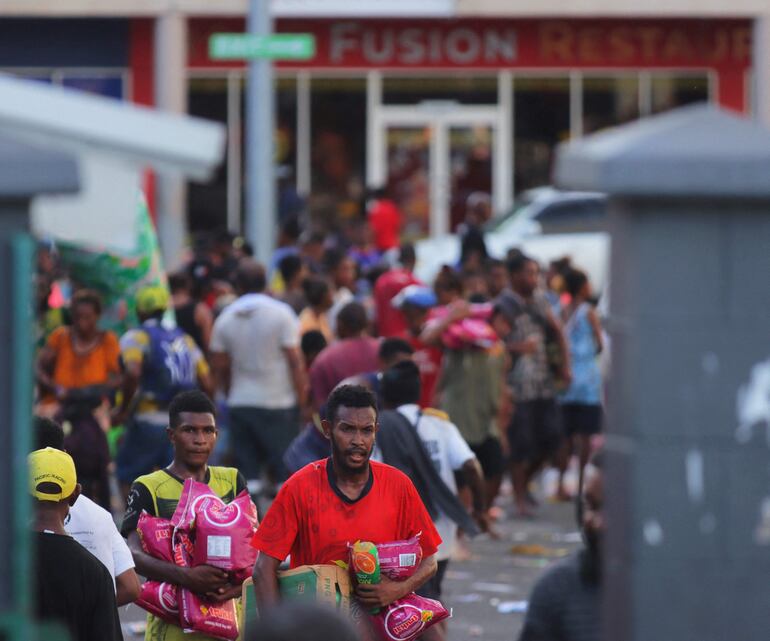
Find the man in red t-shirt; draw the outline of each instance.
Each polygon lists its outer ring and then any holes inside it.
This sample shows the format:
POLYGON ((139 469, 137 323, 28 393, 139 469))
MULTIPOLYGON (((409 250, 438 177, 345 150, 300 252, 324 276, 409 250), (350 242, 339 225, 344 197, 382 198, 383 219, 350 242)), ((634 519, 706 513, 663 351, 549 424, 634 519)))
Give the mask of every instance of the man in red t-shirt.
POLYGON ((421 283, 414 277, 413 272, 416 262, 415 248, 410 244, 403 244, 400 249, 399 259, 400 267, 394 267, 380 276, 375 283, 373 294, 375 305, 376 328, 379 335, 383 337, 399 336, 406 330, 407 325, 401 311, 392 305, 393 298, 407 286, 421 283))
POLYGON ((341 385, 329 397, 327 403, 327 419, 322 422, 325 434, 331 442, 331 457, 305 466, 286 481, 261 523, 251 543, 260 551, 253 575, 258 607, 263 608, 278 601, 279 596, 276 572, 281 562, 290 554, 292 568, 302 565, 334 563, 348 559, 348 544, 360 540, 382 543, 410 538, 420 533, 423 560, 413 576, 401 581, 393 581, 384 576, 378 584, 356 586, 356 596, 364 608, 383 607, 415 590, 433 576, 437 568, 435 555, 441 540, 423 503, 409 478, 393 467, 370 460, 378 427, 376 401, 371 392, 362 386, 341 385))
POLYGON ((421 335, 428 320, 430 310, 437 305, 436 296, 430 288, 417 285, 410 285, 399 293, 394 302, 403 314, 407 325, 401 336, 409 343, 413 350, 412 359, 418 367, 420 372, 421 392, 419 403, 422 408, 436 407, 435 389, 438 381, 442 366, 443 352, 440 346, 422 340, 421 335))
POLYGON ((403 217, 395 202, 387 197, 386 189, 378 189, 373 192, 368 214, 368 221, 373 233, 375 245, 382 253, 398 246, 400 230, 402 225, 403 217))

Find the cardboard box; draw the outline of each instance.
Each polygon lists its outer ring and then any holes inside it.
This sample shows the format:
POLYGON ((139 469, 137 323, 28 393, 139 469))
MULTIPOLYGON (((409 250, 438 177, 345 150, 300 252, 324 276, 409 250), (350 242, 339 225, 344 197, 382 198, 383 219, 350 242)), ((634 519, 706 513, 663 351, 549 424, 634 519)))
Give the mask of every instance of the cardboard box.
POLYGON ((344 569, 335 565, 307 565, 278 573, 278 583, 282 598, 288 600, 301 600, 312 601, 328 605, 346 613, 350 611, 352 588, 348 572, 344 569))

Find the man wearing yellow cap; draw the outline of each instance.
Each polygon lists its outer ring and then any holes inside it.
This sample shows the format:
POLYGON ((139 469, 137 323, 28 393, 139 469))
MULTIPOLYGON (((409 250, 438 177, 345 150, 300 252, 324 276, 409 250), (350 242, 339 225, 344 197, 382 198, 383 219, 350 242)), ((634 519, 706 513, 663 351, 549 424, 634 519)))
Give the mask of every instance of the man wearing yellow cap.
POLYGON ((212 390, 209 368, 201 351, 190 336, 178 328, 167 328, 162 322, 170 301, 168 289, 158 286, 148 286, 137 292, 136 309, 141 324, 139 328, 129 330, 120 340, 121 357, 124 370, 121 401, 113 416, 113 424, 126 424, 127 431, 116 460, 116 472, 125 496, 133 479, 169 465, 173 455, 166 433, 168 405, 173 397, 180 392, 198 388, 211 395, 212 390))
POLYGON ((34 576, 36 617, 41 621, 56 622, 66 627, 73 641, 122 641, 122 636, 111 575, 103 564, 65 532, 64 520, 80 493, 73 460, 67 453, 50 447, 32 452, 28 457, 29 471, 29 488, 34 504, 34 516, 32 528, 35 533, 36 561, 34 576))

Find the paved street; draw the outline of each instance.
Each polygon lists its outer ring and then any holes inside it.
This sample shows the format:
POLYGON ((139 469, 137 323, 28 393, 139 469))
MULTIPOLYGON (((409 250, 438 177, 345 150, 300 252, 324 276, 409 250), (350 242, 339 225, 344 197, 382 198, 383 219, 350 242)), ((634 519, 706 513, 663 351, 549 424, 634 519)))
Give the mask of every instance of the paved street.
MULTIPOLYGON (((523 623, 525 605, 535 581, 557 557, 547 555, 563 555, 579 546, 580 537, 576 527, 573 505, 543 503, 538 519, 530 521, 507 518, 497 524, 501 536, 499 540, 493 540, 486 536, 480 537, 471 543, 472 556, 469 561, 451 561, 445 582, 445 604, 453 609, 453 617, 449 623, 449 641, 463 641, 474 638, 490 641, 514 641, 523 623), (519 546, 519 555, 512 552, 513 546, 519 546)), ((511 508, 509 499, 501 503, 509 513, 511 508)))
MULTIPOLYGON (((449 622, 449 641, 464 641, 475 638, 491 641, 511 641, 516 639, 523 621, 523 607, 537 578, 556 557, 550 555, 563 555, 580 544, 574 517, 574 507, 570 504, 553 504, 543 501, 538 520, 503 519, 496 525, 501 535, 499 540, 493 540, 486 536, 479 537, 470 543, 471 557, 468 561, 451 561, 445 581, 445 604, 453 609, 453 617, 449 622), (520 546, 518 555, 512 552, 513 546, 520 546)), ((144 611, 132 605, 121 609, 125 640, 142 638, 139 628, 144 619, 144 611)), ((500 506, 508 514, 512 508, 510 498, 507 494, 500 501, 500 506)))

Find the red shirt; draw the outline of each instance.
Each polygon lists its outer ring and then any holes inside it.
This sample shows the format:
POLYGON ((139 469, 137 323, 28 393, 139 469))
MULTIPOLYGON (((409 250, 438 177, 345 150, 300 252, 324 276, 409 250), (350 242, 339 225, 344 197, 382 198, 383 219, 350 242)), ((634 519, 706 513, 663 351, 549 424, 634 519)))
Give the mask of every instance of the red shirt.
POLYGON ((436 406, 434 396, 436 386, 441 370, 443 355, 442 349, 434 345, 428 345, 406 331, 402 336, 410 344, 414 351, 413 359, 420 372, 421 392, 419 403, 423 408, 436 406))
POLYGON ((364 373, 379 370, 378 358, 379 340, 371 337, 364 337, 345 339, 331 344, 320 353, 313 363, 309 371, 312 396, 316 407, 321 407, 338 383, 347 378, 364 373))
POLYGON ((369 223, 373 233, 375 244, 380 251, 386 251, 399 245, 399 234, 402 222, 402 217, 395 203, 388 199, 380 199, 373 206, 369 216, 369 223))
POLYGON ((376 281, 373 294, 374 298, 377 330, 380 336, 384 337, 397 336, 406 331, 407 327, 402 312, 392 306, 392 299, 404 288, 413 284, 423 284, 414 277, 411 272, 399 268, 390 270, 381 275, 376 281))
POLYGON ((359 498, 353 501, 340 492, 336 485, 330 459, 324 459, 309 464, 294 474, 285 482, 261 523, 252 540, 252 546, 271 557, 282 560, 291 553, 291 567, 314 564, 330 564, 337 560, 348 561, 347 545, 358 540, 370 541, 376 544, 407 539, 421 532, 420 541, 424 558, 435 554, 441 539, 415 487, 406 475, 391 466, 372 461, 370 480, 359 498))

